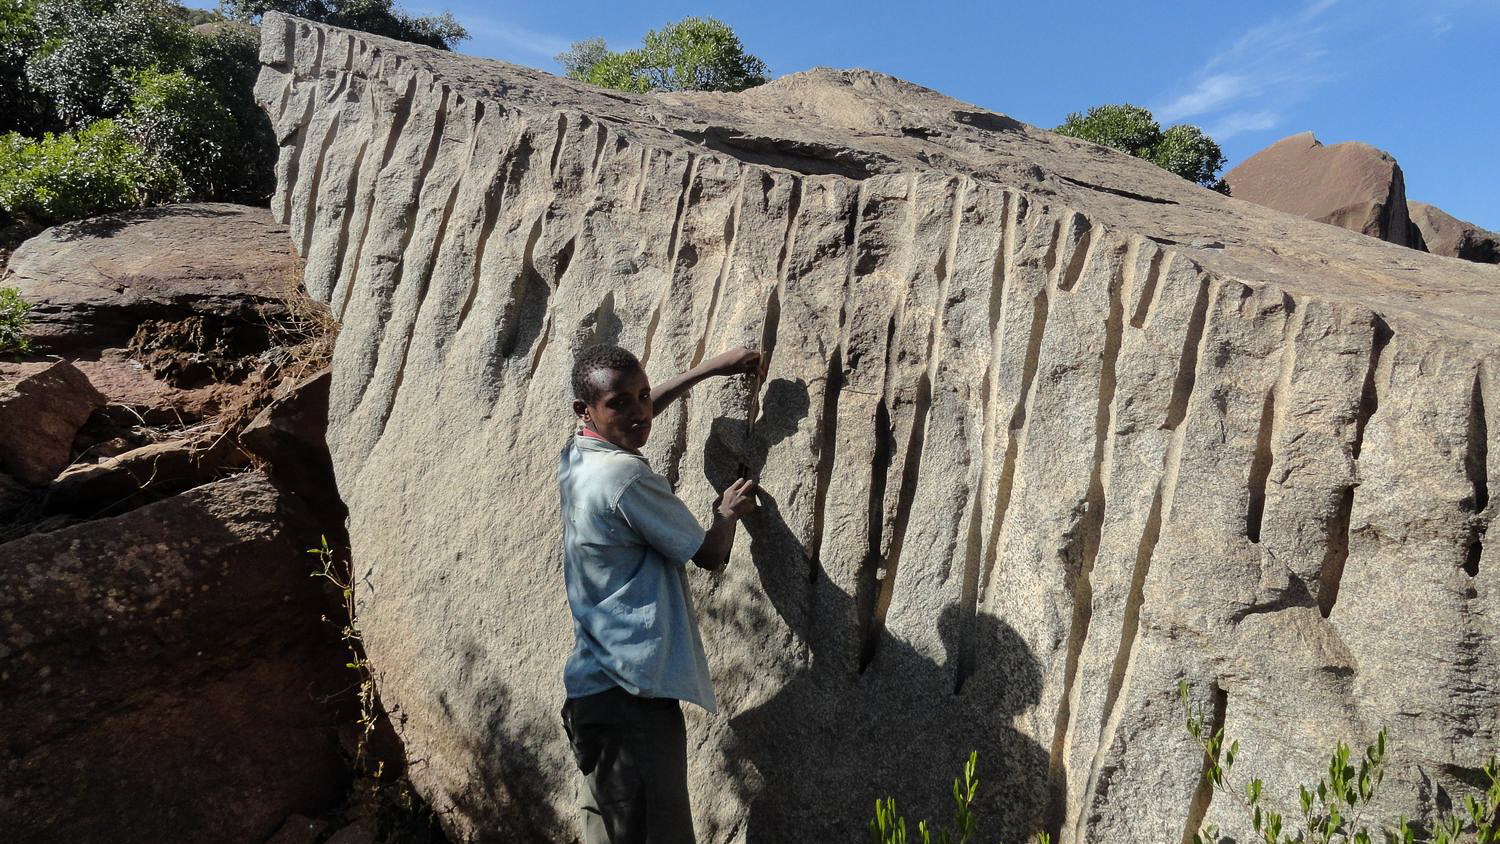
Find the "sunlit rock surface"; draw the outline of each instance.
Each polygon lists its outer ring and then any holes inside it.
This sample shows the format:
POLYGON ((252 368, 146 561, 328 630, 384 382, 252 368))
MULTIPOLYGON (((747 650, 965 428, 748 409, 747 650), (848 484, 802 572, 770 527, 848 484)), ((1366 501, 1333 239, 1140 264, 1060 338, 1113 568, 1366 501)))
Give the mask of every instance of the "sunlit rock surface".
POLYGON ((274 210, 306 260, 306 285, 342 318, 330 395, 329 442, 363 584, 359 623, 419 784, 458 840, 568 840, 577 835, 574 773, 557 715, 571 626, 563 592, 554 464, 572 428, 567 377, 575 351, 600 340, 635 348, 657 381, 733 344, 758 343, 771 355, 768 381, 710 381, 659 419, 648 456, 705 519, 715 491, 743 472, 759 478, 776 503, 745 523, 727 570, 691 574, 722 713, 689 712, 690 779, 700 841, 853 841, 879 795, 896 793, 910 818, 950 816, 949 780, 978 749, 982 835, 1011 841, 1050 828, 1064 841, 1177 841, 1204 819, 1242 828, 1234 807, 1199 790, 1200 754, 1183 727, 1177 681, 1243 742, 1239 768, 1284 802, 1322 769, 1330 745, 1391 727, 1390 808, 1420 812, 1496 747, 1498 561, 1489 551, 1491 439, 1499 429, 1494 285, 1483 271, 1214 194, 1129 156, 1036 129, 899 80, 865 71, 808 71, 741 94, 620 95, 500 62, 473 59, 267 14, 258 91, 282 142, 274 210))

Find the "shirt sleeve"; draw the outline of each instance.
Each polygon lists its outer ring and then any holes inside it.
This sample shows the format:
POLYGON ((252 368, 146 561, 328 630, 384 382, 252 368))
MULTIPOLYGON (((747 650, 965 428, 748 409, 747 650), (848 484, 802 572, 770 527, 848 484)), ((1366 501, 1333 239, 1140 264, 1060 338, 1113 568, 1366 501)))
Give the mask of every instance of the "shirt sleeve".
POLYGON ((648 471, 629 483, 618 499, 617 510, 626 521, 646 542, 666 559, 675 563, 684 564, 699 550, 705 537, 705 531, 684 503, 674 495, 666 479, 648 471))

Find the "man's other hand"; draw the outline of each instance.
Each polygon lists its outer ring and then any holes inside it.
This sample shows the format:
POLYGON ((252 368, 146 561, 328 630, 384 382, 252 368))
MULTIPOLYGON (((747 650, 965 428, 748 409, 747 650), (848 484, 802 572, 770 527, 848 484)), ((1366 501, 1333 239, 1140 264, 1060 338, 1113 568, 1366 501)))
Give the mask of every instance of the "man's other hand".
POLYGON ((755 481, 742 478, 732 483, 720 496, 715 508, 716 513, 724 519, 738 520, 758 510, 757 495, 759 488, 755 481))

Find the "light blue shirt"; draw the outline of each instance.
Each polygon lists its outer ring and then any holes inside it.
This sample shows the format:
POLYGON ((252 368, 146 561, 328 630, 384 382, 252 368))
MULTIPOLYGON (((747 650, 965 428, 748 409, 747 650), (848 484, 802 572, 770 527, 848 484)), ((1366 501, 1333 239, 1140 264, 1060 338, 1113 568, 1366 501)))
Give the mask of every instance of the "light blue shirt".
POLYGON ((688 508, 674 495, 666 479, 653 471, 645 457, 600 439, 576 435, 562 452, 558 472, 563 525, 565 586, 574 621, 575 645, 563 670, 567 698, 576 698, 619 687, 636 696, 688 700, 713 713, 717 708, 688 587, 685 564, 700 547, 706 534, 688 508))

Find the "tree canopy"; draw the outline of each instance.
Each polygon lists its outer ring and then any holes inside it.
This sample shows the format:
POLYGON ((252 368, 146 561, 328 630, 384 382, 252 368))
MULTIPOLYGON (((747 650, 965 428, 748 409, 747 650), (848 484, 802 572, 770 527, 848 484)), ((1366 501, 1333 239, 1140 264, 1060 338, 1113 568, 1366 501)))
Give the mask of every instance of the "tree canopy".
POLYGON ((1163 130, 1148 109, 1128 104, 1095 106, 1085 113, 1071 112, 1055 132, 1110 147, 1149 161, 1196 184, 1227 195, 1230 190, 1219 174, 1227 161, 1219 145, 1199 128, 1189 124, 1175 124, 1163 130))
POLYGON ((448 50, 469 37, 467 30, 448 12, 433 16, 412 16, 397 8, 392 0, 221 0, 220 7, 229 18, 256 22, 266 11, 277 11, 341 27, 448 50))
POLYGON ((767 67, 764 61, 746 52, 739 38, 729 26, 713 18, 688 17, 646 34, 641 47, 619 52, 610 51, 603 38, 592 38, 573 43, 569 50, 557 56, 568 77, 613 89, 634 92, 698 90, 713 91, 738 91, 767 82, 767 67))

